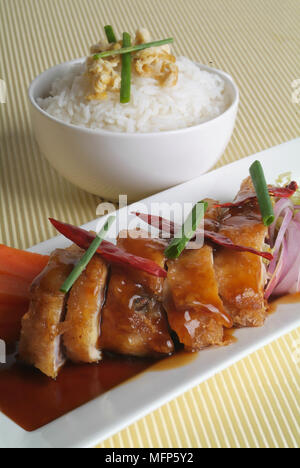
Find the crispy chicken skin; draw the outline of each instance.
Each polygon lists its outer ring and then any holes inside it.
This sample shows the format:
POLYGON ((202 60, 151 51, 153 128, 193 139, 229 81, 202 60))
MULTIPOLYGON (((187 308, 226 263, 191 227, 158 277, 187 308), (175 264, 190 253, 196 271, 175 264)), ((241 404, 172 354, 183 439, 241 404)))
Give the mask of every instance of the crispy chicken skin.
POLYGON ((199 350, 211 345, 223 345, 224 326, 231 327, 232 322, 225 312, 220 298, 218 292, 218 288, 213 265, 213 252, 210 246, 205 245, 202 249, 194 250, 187 250, 180 255, 179 259, 168 261, 168 278, 166 284, 164 305, 168 315, 168 319, 171 327, 177 334, 180 342, 184 345, 186 350, 193 351, 199 350))
POLYGON ((79 248, 72 248, 68 250, 57 250, 52 253, 48 264, 44 271, 39 275, 33 283, 31 289, 31 300, 28 313, 23 317, 20 343, 19 350, 20 358, 25 362, 34 366, 50 377, 55 379, 60 369, 66 361, 62 351, 61 342, 61 335, 63 332, 63 324, 65 304, 65 294, 60 291, 61 286, 71 272, 75 264, 83 253, 79 248))
POLYGON ((63 339, 67 357, 74 362, 84 362, 89 363, 101 361, 102 354, 98 346, 100 331, 100 324, 101 312, 104 302, 108 272, 108 268, 106 264, 99 255, 95 255, 90 262, 86 269, 78 279, 71 290, 67 305, 67 312, 65 324, 66 328, 63 339))
MULTIPOLYGON (((266 317, 266 307, 264 298, 265 274, 265 267, 262 258, 250 253, 236 252, 225 248, 221 248, 216 252, 215 259, 215 268, 219 286, 219 291, 227 312, 232 316, 235 327, 258 327, 263 325, 266 317)), ((231 239, 234 243, 254 248, 261 251, 264 249, 264 243, 268 233, 268 229, 263 224, 257 200, 254 200, 241 207, 237 208, 232 208, 224 210, 220 221, 220 233, 231 239)), ((242 184, 238 197, 249 194, 252 195, 254 191, 254 187, 250 178, 247 178, 242 184)))
MULTIPOLYGON (((170 354, 174 351, 174 345, 170 335, 169 327, 165 312, 159 299, 162 294, 163 286, 163 279, 155 278, 130 268, 113 266, 110 281, 106 303, 103 309, 100 341, 102 349, 117 353, 143 357, 157 357, 170 354)), ((118 245, 128 252, 149 258, 164 267, 165 261, 164 255, 165 243, 155 240, 138 238, 138 239, 124 238, 124 232, 118 240, 118 245)))

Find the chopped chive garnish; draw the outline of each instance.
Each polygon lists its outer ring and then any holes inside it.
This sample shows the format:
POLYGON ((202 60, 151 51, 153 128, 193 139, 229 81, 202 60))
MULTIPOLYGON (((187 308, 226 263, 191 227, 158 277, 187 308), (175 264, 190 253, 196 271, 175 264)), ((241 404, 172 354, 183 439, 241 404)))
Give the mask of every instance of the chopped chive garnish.
POLYGON ((64 293, 68 293, 74 284, 75 282, 86 268, 89 263, 95 254, 100 245, 104 239, 105 236, 114 222, 116 218, 112 215, 106 222, 104 226, 101 230, 97 235, 92 243, 77 265, 76 265, 71 273, 64 283, 60 290, 60 291, 64 293))
MULTIPOLYGON (((122 62, 121 79, 120 102, 124 104, 130 102, 131 86, 131 52, 126 54, 122 55, 122 62)), ((131 37, 126 31, 123 35, 123 47, 131 47, 131 37)))
POLYGON ((196 231, 204 217, 208 207, 208 203, 203 201, 197 203, 194 207, 181 229, 180 233, 177 233, 165 252, 166 257, 170 259, 175 259, 179 257, 187 245, 190 240, 194 237, 196 231))
POLYGON ((255 161, 250 168, 250 173, 255 189, 257 196, 260 209, 264 225, 269 226, 274 222, 275 218, 274 211, 264 173, 261 163, 259 161, 255 161))
POLYGON ((171 38, 170 38, 162 40, 146 43, 128 47, 124 47, 120 49, 114 50, 110 50, 99 53, 94 55, 94 59, 97 60, 101 58, 103 58, 116 55, 122 55, 124 54, 136 52, 142 50, 153 47, 158 47, 167 44, 173 43, 175 39, 171 38))
POLYGON ((106 25, 104 28, 108 42, 111 43, 116 43, 117 41, 117 40, 112 27, 111 25, 106 25))

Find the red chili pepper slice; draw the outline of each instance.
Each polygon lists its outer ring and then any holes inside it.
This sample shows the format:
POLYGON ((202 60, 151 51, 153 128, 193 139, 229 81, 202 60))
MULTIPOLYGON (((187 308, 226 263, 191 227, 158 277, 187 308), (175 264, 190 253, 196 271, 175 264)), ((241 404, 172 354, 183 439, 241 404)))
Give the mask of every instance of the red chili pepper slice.
MULTIPOLYGON (((273 260, 273 256, 271 253, 258 251, 250 247, 246 247, 234 244, 230 239, 218 233, 204 229, 204 234, 205 238, 209 240, 218 245, 237 251, 244 252, 248 252, 257 255, 270 261, 273 260)), ((169 233, 170 235, 174 235, 180 228, 180 226, 176 226, 176 224, 161 217, 157 216, 140 213, 132 213, 134 214, 145 222, 161 231, 169 233)))
MULTIPOLYGON (((150 260, 130 254, 111 243, 104 240, 97 252, 110 263, 115 263, 121 265, 127 265, 156 277, 167 278, 167 272, 154 262, 150 260)), ((95 235, 81 228, 49 218, 50 221, 57 230, 59 232, 82 249, 87 250, 90 245, 95 238, 95 235)))
POLYGON ((270 194, 273 196, 280 198, 289 198, 294 195, 297 190, 298 190, 298 186, 297 182, 293 181, 287 186, 285 187, 270 187, 269 190, 270 194))
MULTIPOLYGON (((298 185, 297 182, 293 181, 287 186, 285 187, 269 187, 269 191, 270 195, 279 198, 289 198, 293 196, 298 189, 298 185)), ((257 198, 257 197, 254 193, 253 196, 243 198, 239 198, 234 202, 231 203, 217 204, 215 206, 220 208, 224 208, 239 207, 257 198)))

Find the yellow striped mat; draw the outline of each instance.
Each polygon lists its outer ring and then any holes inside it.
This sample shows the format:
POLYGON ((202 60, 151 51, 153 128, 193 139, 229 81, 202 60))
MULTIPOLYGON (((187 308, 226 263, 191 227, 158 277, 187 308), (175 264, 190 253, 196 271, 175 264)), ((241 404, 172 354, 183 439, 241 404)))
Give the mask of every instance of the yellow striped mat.
MULTIPOLYGON (((137 26, 147 26, 156 38, 173 35, 176 39, 175 52, 228 72, 233 75, 241 91, 241 105, 236 130, 226 152, 218 165, 222 165, 299 136, 300 101, 296 80, 300 80, 300 0, 55 0, 0 0, 0 165, 0 242, 23 249, 55 235, 46 218, 51 215, 79 225, 94 218, 99 199, 72 186, 55 173, 41 156, 32 135, 26 93, 30 81, 38 74, 50 66, 85 54, 90 44, 98 40, 104 24, 111 23, 120 32, 124 30, 134 31, 137 26), (8 102, 4 103, 6 85, 8 102)), ((102 443, 99 447, 299 447, 300 330, 296 330, 190 391, 102 443)))

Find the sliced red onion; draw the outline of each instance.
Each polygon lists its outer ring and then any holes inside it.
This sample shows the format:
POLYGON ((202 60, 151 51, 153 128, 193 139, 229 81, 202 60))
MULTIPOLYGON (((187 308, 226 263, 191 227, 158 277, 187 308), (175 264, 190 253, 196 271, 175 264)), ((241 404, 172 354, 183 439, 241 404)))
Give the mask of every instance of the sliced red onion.
POLYGON ((273 224, 271 226, 269 231, 269 235, 271 244, 271 247, 274 247, 275 241, 275 234, 277 222, 281 215, 284 214, 284 211, 289 208, 293 211, 294 207, 290 199, 281 199, 276 203, 274 208, 275 220, 273 224))
POLYGON ((282 272, 284 265, 284 259, 286 255, 286 243, 285 239, 284 239, 280 256, 278 261, 273 275, 269 282, 265 292, 265 299, 267 300, 270 298, 279 282, 282 274, 282 272))
POLYGON ((299 253, 295 263, 283 280, 279 280, 279 282, 275 289, 274 288, 273 295, 275 296, 279 296, 299 292, 298 285, 299 279, 300 257, 300 253, 299 253))
POLYGON ((271 246, 274 246, 274 259, 269 265, 268 273, 271 278, 265 293, 266 300, 272 295, 276 296, 298 292, 300 291, 300 212, 294 212, 300 207, 294 206, 291 200, 287 199, 281 199, 276 204, 274 208, 275 216, 275 221, 270 228, 270 238, 271 246), (284 217, 279 231, 276 238, 276 229, 279 217, 284 217))
POLYGON ((278 234, 276 240, 274 248, 273 259, 270 264, 269 267, 268 271, 269 275, 273 275, 275 271, 277 262, 282 244, 287 230, 291 221, 293 217, 293 213, 290 208, 287 208, 284 217, 283 221, 278 234))
POLYGON ((298 278, 297 280, 296 287, 294 291, 291 291, 291 293, 296 293, 300 292, 300 267, 299 269, 298 278))
POLYGON ((299 235, 298 230, 294 224, 294 222, 292 221, 286 233, 285 239, 286 243, 286 254, 284 260, 284 267, 282 271, 282 275, 280 279, 280 282, 284 280, 284 279, 287 275, 292 267, 295 261, 295 259, 298 253, 297 248, 297 244, 299 241, 299 235))
POLYGON ((299 248, 300 244, 300 223, 291 220, 284 243, 286 252, 284 256, 284 266, 281 273, 281 277, 276 287, 273 292, 274 295, 282 295, 291 293, 298 292, 300 267, 300 252, 299 248))

